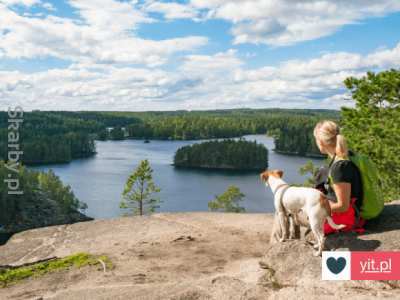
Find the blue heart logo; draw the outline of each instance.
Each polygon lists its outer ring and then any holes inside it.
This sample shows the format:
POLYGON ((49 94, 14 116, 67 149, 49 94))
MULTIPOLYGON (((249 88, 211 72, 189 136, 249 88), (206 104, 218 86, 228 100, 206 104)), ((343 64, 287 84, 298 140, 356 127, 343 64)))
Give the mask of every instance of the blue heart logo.
POLYGON ((335 274, 339 274, 345 267, 346 266, 346 262, 345 258, 341 257, 340 257, 336 260, 335 258, 331 257, 327 259, 326 263, 328 268, 331 272, 335 274))

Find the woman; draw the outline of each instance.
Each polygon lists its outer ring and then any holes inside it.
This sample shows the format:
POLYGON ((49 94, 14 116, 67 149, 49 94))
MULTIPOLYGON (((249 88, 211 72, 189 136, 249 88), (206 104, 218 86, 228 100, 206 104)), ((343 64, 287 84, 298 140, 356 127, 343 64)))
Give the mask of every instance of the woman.
MULTIPOLYGON (((320 172, 326 179, 330 168, 330 172, 332 179, 333 187, 328 184, 327 188, 323 183, 316 182, 316 187, 327 196, 330 201, 331 210, 333 219, 336 224, 346 224, 347 226, 341 230, 346 231, 350 230, 356 222, 357 215, 350 203, 351 200, 360 212, 363 203, 362 178, 355 164, 350 161, 349 156, 354 155, 352 152, 347 150, 345 138, 341 135, 339 126, 334 122, 326 120, 317 124, 314 130, 314 135, 321 153, 327 154, 331 157, 331 161, 328 166, 327 172, 320 172), (341 157, 343 160, 336 161, 341 157)), ((324 233, 338 232, 325 223, 324 233)), ((365 222, 364 218, 357 224, 360 228, 365 222)), ((363 230, 356 230, 354 231, 363 232, 363 230)))
MULTIPOLYGON (((348 156, 354 154, 347 150, 346 142, 344 138, 340 133, 340 129, 338 125, 331 121, 326 120, 317 124, 314 129, 314 135, 321 153, 329 155, 332 159, 330 163, 316 175, 316 186, 329 200, 332 214, 332 218, 336 224, 343 224, 348 225, 342 231, 350 230, 356 222, 356 214, 350 203, 351 200, 360 212, 363 201, 362 196, 362 185, 361 176, 355 165, 349 160, 348 156), (329 184, 325 187, 325 180, 329 174, 329 168, 332 176, 333 188, 329 184), (336 161, 340 156, 343 160, 336 161)), ((271 244, 278 242, 282 234, 279 221, 276 213, 270 241, 271 244)), ((306 214, 303 212, 298 213, 298 223, 296 227, 296 238, 300 238, 300 230, 299 226, 310 227, 306 214)), ((324 233, 337 232, 337 230, 331 228, 327 221, 324 228, 324 233)), ((364 218, 357 224, 360 228, 365 222, 364 218)), ((354 229, 358 232, 363 232, 363 229, 354 229)))

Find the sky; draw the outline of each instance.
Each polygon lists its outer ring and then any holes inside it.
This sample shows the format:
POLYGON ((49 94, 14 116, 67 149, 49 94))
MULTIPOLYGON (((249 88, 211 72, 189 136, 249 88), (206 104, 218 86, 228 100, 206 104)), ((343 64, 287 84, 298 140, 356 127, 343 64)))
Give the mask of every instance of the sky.
POLYGON ((400 68, 400 0, 331 0, 327 1, 307 0, 186 0, 173 1, 139 0, 128 1, 106 0, 0 0, 0 99, 2 110, 19 105, 26 111, 39 110, 146 111, 201 110, 244 108, 339 109, 343 106, 355 107, 355 100, 345 100, 350 92, 342 82, 348 77, 363 78, 368 70, 377 72, 400 68))

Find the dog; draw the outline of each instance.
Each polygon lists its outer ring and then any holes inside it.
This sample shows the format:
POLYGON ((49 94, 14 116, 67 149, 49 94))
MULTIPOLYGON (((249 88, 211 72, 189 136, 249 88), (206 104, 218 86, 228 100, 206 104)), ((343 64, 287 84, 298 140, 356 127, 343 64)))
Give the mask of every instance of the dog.
POLYGON ((317 238, 318 243, 313 246, 319 250, 313 256, 321 256, 325 240, 324 229, 324 225, 327 219, 331 227, 335 229, 341 229, 347 225, 336 225, 331 218, 331 210, 328 200, 325 195, 316 189, 303 187, 291 187, 287 189, 281 202, 282 189, 289 185, 282 180, 283 171, 277 170, 272 171, 267 171, 261 174, 261 180, 265 180, 266 186, 270 186, 275 196, 274 200, 276 209, 278 213, 278 217, 281 225, 282 235, 280 242, 283 242, 287 233, 286 227, 284 226, 285 218, 285 210, 290 216, 290 234, 289 239, 295 236, 295 232, 296 216, 302 209, 308 216, 311 229, 317 238))

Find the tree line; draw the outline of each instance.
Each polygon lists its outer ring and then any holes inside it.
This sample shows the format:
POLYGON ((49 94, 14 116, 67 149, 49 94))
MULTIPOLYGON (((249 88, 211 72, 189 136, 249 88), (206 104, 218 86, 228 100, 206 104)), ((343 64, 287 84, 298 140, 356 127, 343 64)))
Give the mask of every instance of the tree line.
MULTIPOLYGON (((81 132, 71 132, 64 134, 49 135, 41 131, 29 130, 14 130, 15 133, 19 132, 19 149, 24 152, 20 157, 20 161, 24 164, 48 163, 65 162, 72 160, 70 158, 88 155, 95 154, 96 147, 94 140, 89 138, 88 134, 81 132)), ((8 161, 8 135, 9 131, 7 129, 0 129, 1 142, 0 145, 0 159, 8 161)))
POLYGON ((106 127, 116 127, 118 126, 123 127, 135 123, 141 123, 142 119, 138 117, 134 116, 122 116, 117 113, 119 112, 107 112, 85 111, 49 111, 45 113, 50 113, 53 115, 59 116, 66 119, 79 119, 85 121, 95 121, 102 124, 106 127))
MULTIPOLYGON (((215 138, 226 138, 239 137, 246 134, 264 134, 268 132, 276 134, 276 133, 289 132, 296 130, 296 126, 305 123, 314 125, 327 118, 319 117, 295 116, 280 116, 270 115, 272 116, 256 117, 249 119, 238 120, 231 118, 216 118, 201 116, 191 116, 171 118, 159 121, 141 124, 133 124, 124 128, 128 133, 129 137, 137 138, 168 139, 185 139, 189 140, 215 138)), ((337 122, 338 119, 331 119, 337 122)))
MULTIPOLYGON (((157 111, 135 112, 95 112, 97 113, 106 115, 110 117, 113 116, 129 118, 135 118, 141 120, 140 122, 131 122, 129 124, 136 123, 140 123, 142 124, 150 122, 162 121, 171 118, 192 116, 200 116, 212 118, 228 118, 237 120, 250 119, 257 117, 273 116, 306 116, 315 117, 338 118, 340 117, 340 111, 336 110, 316 109, 291 109, 273 108, 259 109, 242 108, 238 109, 230 109, 208 110, 195 110, 189 111, 185 110, 169 111, 157 111)), ((118 124, 113 126, 119 125, 123 127, 128 124, 118 124)))
MULTIPOLYGON (((72 158, 87 155, 95 154, 96 147, 93 139, 89 138, 89 133, 95 133, 106 127, 103 124, 93 120, 70 119, 47 112, 33 111, 35 112, 24 112, 23 120, 17 130, 12 130, 14 133, 19 135, 19 149, 24 152, 20 157, 20 161, 24 164, 45 163, 64 162, 68 161, 72 158)), ((0 114, 0 122, 1 126, 0 131, 0 159, 8 161, 8 135, 11 130, 8 130, 8 112, 1 111, 0 114)))
POLYGON ((240 140, 236 141, 231 139, 227 139, 222 141, 215 140, 192 145, 185 146, 177 150, 173 158, 173 163, 175 166, 194 167, 221 168, 248 169, 265 169, 268 165, 268 150, 261 144, 257 144, 257 141, 252 142, 240 140))

